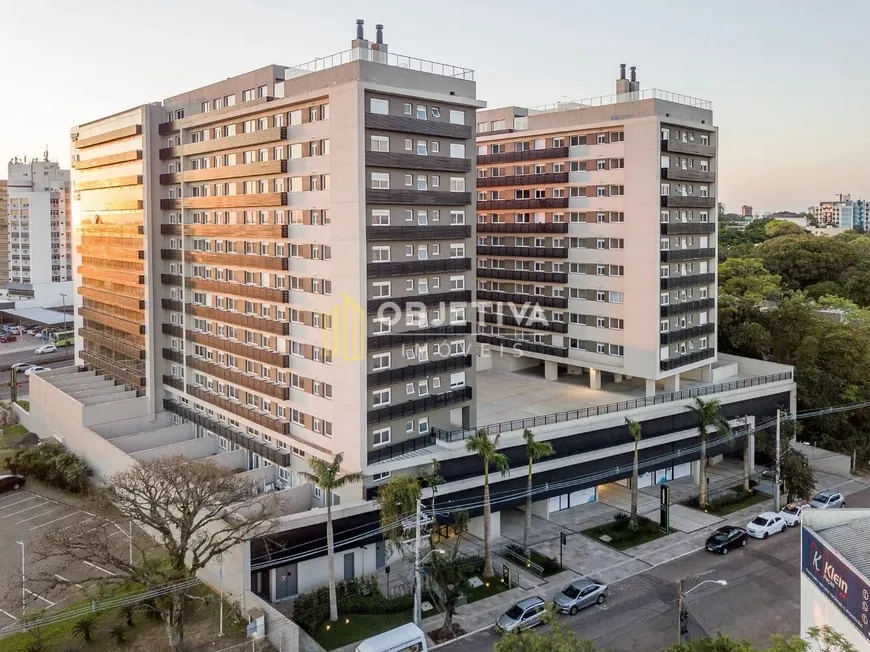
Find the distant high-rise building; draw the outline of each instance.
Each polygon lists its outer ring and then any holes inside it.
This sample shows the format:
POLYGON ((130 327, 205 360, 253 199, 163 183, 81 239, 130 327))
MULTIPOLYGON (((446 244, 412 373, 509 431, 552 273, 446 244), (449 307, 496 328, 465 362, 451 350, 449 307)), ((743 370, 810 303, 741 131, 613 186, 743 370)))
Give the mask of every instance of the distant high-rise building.
POLYGON ((0 286, 4 286, 9 280, 9 243, 8 220, 8 189, 6 180, 0 180, 0 286))
POLYGON ((722 202, 718 202, 717 208, 718 212, 718 215, 724 215, 726 212, 726 205, 722 202))
POLYGON ((746 217, 752 217, 753 215, 753 207, 750 205, 743 205, 741 209, 741 216, 746 217))

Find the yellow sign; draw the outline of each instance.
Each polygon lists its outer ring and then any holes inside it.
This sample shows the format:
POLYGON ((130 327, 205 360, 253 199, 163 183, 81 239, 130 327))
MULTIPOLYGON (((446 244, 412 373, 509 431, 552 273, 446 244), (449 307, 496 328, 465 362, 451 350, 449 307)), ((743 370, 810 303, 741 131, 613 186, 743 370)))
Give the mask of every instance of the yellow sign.
POLYGON ((332 314, 332 331, 326 331, 328 339, 327 348, 331 348, 333 360, 342 360, 350 362, 366 360, 367 326, 367 313, 366 309, 347 295, 343 295, 342 302, 334 307, 332 314))

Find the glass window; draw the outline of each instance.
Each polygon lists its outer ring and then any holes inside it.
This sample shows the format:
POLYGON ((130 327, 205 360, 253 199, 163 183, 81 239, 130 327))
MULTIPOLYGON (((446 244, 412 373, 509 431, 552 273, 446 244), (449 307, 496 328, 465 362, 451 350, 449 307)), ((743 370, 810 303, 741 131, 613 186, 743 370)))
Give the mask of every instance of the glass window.
POLYGON ((370 112, 374 114, 389 115, 389 104, 388 100, 374 98, 370 98, 370 112))

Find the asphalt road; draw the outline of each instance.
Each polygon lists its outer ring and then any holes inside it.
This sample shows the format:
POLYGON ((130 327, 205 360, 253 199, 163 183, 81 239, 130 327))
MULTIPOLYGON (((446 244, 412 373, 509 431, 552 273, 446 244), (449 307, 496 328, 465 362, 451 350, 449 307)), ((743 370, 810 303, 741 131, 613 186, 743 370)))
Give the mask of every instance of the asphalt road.
MULTIPOLYGON (((734 638, 747 639, 757 646, 768 646, 772 634, 797 635, 799 628, 799 570, 800 528, 792 528, 767 540, 751 540, 747 546, 724 556, 698 552, 667 563, 612 585, 605 605, 591 607, 574 616, 559 616, 560 623, 576 632, 580 638, 594 641, 599 648, 623 651, 650 651, 663 649, 677 642, 678 627, 677 586, 681 579, 685 581, 686 605, 690 614, 689 637, 709 635, 719 632, 734 638), (726 580, 727 587, 710 583, 699 586, 703 580, 726 580)), ((481 652, 492 649, 498 635, 491 628, 439 649, 445 652, 481 652)), ((849 496, 849 507, 870 507, 870 488, 849 496)), ((547 600, 553 595, 541 594, 547 600)))
MULTIPOLYGON (((33 351, 44 342, 39 341, 34 338, 29 338, 34 340, 32 349, 4 353, 0 349, 0 400, 6 400, 10 398, 10 388, 8 384, 11 380, 9 370, 11 365, 23 362, 56 368, 75 365, 73 346, 65 350, 61 349, 57 353, 37 355, 33 351)), ((19 395, 26 395, 28 391, 28 377, 22 373, 18 375, 19 395)))

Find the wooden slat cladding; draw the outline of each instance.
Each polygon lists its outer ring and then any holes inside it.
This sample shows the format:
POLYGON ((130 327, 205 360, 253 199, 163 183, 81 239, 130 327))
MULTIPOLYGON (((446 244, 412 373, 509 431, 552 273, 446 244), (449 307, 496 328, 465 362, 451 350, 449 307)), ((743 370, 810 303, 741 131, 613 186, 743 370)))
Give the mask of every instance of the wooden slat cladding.
POLYGON ((366 166, 406 169, 460 172, 467 172, 471 170, 471 160, 466 158, 456 158, 432 156, 421 156, 413 154, 367 151, 365 161, 366 166))
POLYGON ((141 150, 125 152, 85 160, 73 161, 72 168, 79 170, 90 169, 134 161, 142 159, 143 155, 141 150))
POLYGON ((472 204, 471 193, 465 192, 433 191, 424 191, 400 189, 377 189, 367 188, 366 193, 366 202, 372 204, 434 205, 439 206, 466 206, 472 204))
POLYGON ((214 167, 196 170, 186 170, 183 174, 179 172, 161 174, 159 178, 160 184, 165 185, 180 184, 182 180, 186 183, 190 183, 202 181, 218 180, 287 173, 287 160, 278 160, 228 166, 214 167))
POLYGON ((716 148, 712 145, 704 145, 692 142, 684 142, 676 140, 662 140, 662 151, 676 153, 691 154, 710 157, 716 156, 716 148))
POLYGON ((145 387, 146 378, 143 373, 128 369, 104 357, 89 351, 82 351, 80 355, 84 362, 94 369, 105 372, 108 375, 118 380, 122 380, 136 387, 145 387))
POLYGON ((255 315, 248 315, 232 311, 222 310, 194 304, 187 304, 187 313, 199 317, 242 327, 258 331, 285 336, 289 334, 289 323, 260 317, 255 315))
MULTIPOLYGON (((185 236, 200 237, 235 238, 270 239, 285 239, 289 237, 289 225, 225 224, 185 224, 183 229, 185 236)), ((161 235, 173 235, 178 236, 182 234, 182 224, 160 224, 161 235)))
POLYGON ((115 339, 92 329, 82 327, 78 329, 78 334, 84 339, 95 344, 106 347, 135 359, 145 360, 146 356, 146 352, 144 348, 144 340, 140 348, 132 344, 115 339))
MULTIPOLYGON (((183 201, 185 209, 224 209, 258 207, 286 206, 288 202, 286 191, 276 193, 267 193, 194 197, 186 197, 183 201)), ((182 206, 182 199, 160 199, 160 206, 162 210, 180 210, 182 206)))
POLYGON ((139 185, 143 184, 143 177, 140 175, 130 175, 118 177, 101 179, 93 181, 78 181, 75 185, 75 191, 82 191, 102 189, 123 187, 139 185))
POLYGON ((226 265, 254 269, 285 271, 289 269, 289 259, 284 257, 206 252, 186 252, 185 259, 190 262, 218 265, 226 265))
POLYGON ((473 138, 473 131, 471 126, 424 120, 408 117, 365 113, 365 128, 371 129, 446 137, 466 140, 473 138))
POLYGON ((681 168, 675 168, 662 168, 662 179, 686 181, 694 181, 711 183, 715 183, 715 175, 713 172, 697 170, 685 170, 681 168))
POLYGON ((477 178, 477 188, 488 187, 536 185, 563 184, 569 182, 569 175, 566 171, 565 173, 554 173, 502 176, 477 178))
POLYGON ((128 309, 137 310, 143 310, 145 307, 145 302, 135 297, 130 297, 91 288, 83 287, 79 287, 79 294, 80 296, 111 305, 128 309))
POLYGON ((75 149, 82 149, 114 141, 139 135, 142 133, 142 125, 133 125, 125 127, 89 137, 73 140, 75 149))
MULTIPOLYGON (((92 223, 82 223, 79 227, 82 233, 97 236, 120 235, 132 234, 139 235, 144 235, 144 226, 140 224, 114 224, 92 223)), ((142 214, 131 216, 140 219, 144 218, 142 214)))
POLYGON ((286 127, 274 127, 267 129, 241 134, 224 138, 206 140, 194 143, 187 143, 182 146, 163 148, 159 150, 160 159, 166 159, 177 158, 181 156, 192 156, 207 153, 269 143, 286 140, 286 127))
POLYGON ((112 201, 98 201, 91 203, 87 202, 87 197, 80 201, 80 210, 88 212, 116 211, 137 210, 142 210, 144 206, 144 201, 140 199, 132 199, 112 201))
POLYGON ((83 245, 79 245, 76 250, 83 255, 117 260, 134 261, 139 261, 144 259, 144 251, 131 248, 107 247, 103 246, 83 245))
POLYGON ((189 341, 199 344, 206 345, 225 352, 254 360, 280 369, 289 368, 290 355, 277 352, 236 341, 221 338, 205 333, 194 331, 188 331, 186 336, 189 341))
MULTIPOLYGON (((265 105, 275 99, 272 95, 245 102, 241 102, 233 105, 211 110, 207 112, 190 115, 182 119, 163 122, 158 125, 158 134, 167 135, 178 132, 182 127, 188 130, 207 125, 236 123, 245 119, 249 116, 266 112, 277 112, 265 105)), ((292 108, 299 108, 311 104, 310 101, 292 108)), ((288 107, 284 106, 278 112, 287 112, 288 107)), ((320 102, 324 102, 327 98, 321 98, 320 102)))
POLYGON ((487 154, 477 156, 477 165, 486 165, 496 163, 508 163, 520 161, 528 161, 546 159, 561 159, 568 158, 569 154, 569 147, 560 147, 558 148, 549 148, 487 154))
POLYGON ((225 282, 194 277, 186 279, 186 287, 197 290, 208 291, 264 301, 279 303, 287 303, 289 299, 289 291, 276 288, 263 287, 238 283, 225 282))
POLYGON ((189 367, 211 375, 215 377, 280 400, 288 400, 290 388, 262 378, 245 373, 240 370, 222 366, 194 356, 187 356, 187 362, 189 367))
POLYGON ((145 334, 145 325, 136 323, 112 316, 87 308, 78 308, 78 314, 82 317, 126 333, 137 334, 145 334))
POLYGON ((203 388, 188 384, 187 393, 195 398, 206 402, 216 407, 227 411, 280 434, 290 434, 290 423, 262 413, 254 411, 247 405, 218 395, 203 388))
POLYGON ((77 273, 84 278, 90 278, 111 281, 132 286, 137 285, 143 285, 145 282, 145 276, 136 271, 129 272, 99 268, 88 266, 78 266, 77 273))

